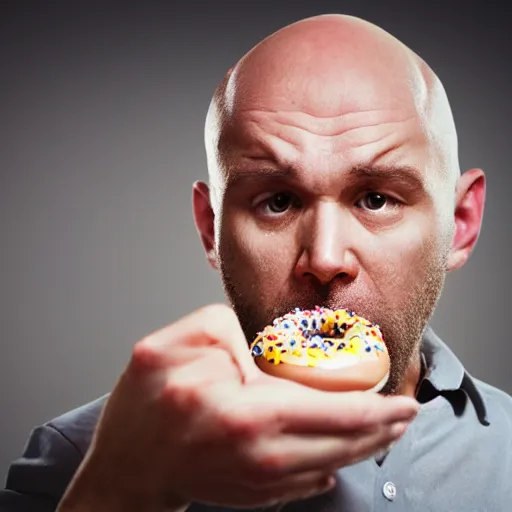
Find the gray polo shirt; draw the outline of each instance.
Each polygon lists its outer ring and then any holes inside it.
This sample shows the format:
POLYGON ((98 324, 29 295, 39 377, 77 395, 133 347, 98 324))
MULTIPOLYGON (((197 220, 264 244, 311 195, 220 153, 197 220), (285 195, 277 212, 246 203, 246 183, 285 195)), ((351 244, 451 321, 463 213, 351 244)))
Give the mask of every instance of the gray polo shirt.
MULTIPOLYGON (((404 435, 382 461, 373 458, 340 470, 337 475, 337 486, 329 493, 307 500, 269 509, 276 512, 388 512, 512 512, 512 399, 509 395, 470 376, 450 349, 428 328, 425 333, 422 348, 426 371, 418 390, 418 399, 422 404, 419 413, 404 435)), ((22 457, 11 464, 5 490, 0 492, 0 512, 46 512, 53 511, 88 448, 93 430, 104 402, 104 397, 36 428, 29 438, 22 457)), ((192 504, 189 512, 228 512, 226 508, 192 504)))

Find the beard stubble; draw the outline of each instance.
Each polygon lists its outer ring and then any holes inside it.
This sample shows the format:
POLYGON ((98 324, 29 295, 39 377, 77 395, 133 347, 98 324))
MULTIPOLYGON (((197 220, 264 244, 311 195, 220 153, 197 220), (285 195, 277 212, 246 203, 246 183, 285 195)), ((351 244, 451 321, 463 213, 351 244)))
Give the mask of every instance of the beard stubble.
MULTIPOLYGON (((313 309, 316 305, 335 309, 346 308, 378 325, 382 332, 389 354, 391 364, 388 381, 380 393, 390 395, 399 393, 410 365, 419 354, 423 334, 435 310, 445 282, 447 250, 443 250, 436 244, 426 242, 421 258, 422 266, 409 270, 407 278, 396 276, 397 283, 393 284, 392 273, 387 281, 394 293, 400 291, 400 299, 391 307, 383 300, 371 300, 364 296, 357 283, 345 284, 333 280, 329 285, 316 285, 312 283, 292 298, 288 295, 278 300, 275 304, 265 305, 261 299, 261 292, 256 282, 248 280, 247 267, 240 264, 235 248, 228 243, 220 245, 220 269, 224 291, 237 317, 249 345, 258 333, 275 319, 291 311, 297 307, 301 309, 313 309)), ((384 289, 381 297, 385 297, 384 289)))

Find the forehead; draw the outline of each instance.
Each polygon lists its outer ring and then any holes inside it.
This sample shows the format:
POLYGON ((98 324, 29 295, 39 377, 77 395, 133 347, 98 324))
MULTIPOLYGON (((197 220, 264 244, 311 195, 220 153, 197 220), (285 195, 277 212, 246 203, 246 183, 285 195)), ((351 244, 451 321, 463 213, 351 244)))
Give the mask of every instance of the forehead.
POLYGON ((441 171, 458 168, 456 134, 448 102, 441 84, 425 63, 409 52, 395 47, 384 56, 378 52, 344 52, 342 56, 320 51, 311 56, 307 46, 282 55, 278 60, 264 48, 239 63, 225 82, 222 93, 210 111, 206 136, 207 156, 211 179, 224 181, 232 168, 240 168, 240 159, 247 157, 254 159, 271 157, 280 166, 302 166, 309 169, 336 168, 359 166, 382 157, 386 160, 379 163, 417 165, 428 173, 427 166, 441 171))
POLYGON ((393 164, 407 156, 411 165, 424 163, 429 151, 428 138, 418 105, 411 91, 397 85, 389 89, 369 80, 359 80, 351 74, 345 83, 323 81, 314 76, 286 86, 286 95, 278 86, 272 88, 268 82, 261 88, 251 84, 251 94, 240 94, 231 104, 231 108, 219 134, 218 147, 219 158, 225 179, 235 170, 240 173, 241 163, 257 165, 260 159, 272 160, 279 166, 317 170, 317 174, 325 171, 374 163, 393 164))

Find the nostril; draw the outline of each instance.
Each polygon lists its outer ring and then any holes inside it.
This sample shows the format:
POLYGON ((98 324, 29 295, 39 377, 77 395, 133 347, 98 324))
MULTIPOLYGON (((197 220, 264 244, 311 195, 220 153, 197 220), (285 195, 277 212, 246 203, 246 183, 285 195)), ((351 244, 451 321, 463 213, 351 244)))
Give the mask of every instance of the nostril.
POLYGON ((305 272, 303 274, 304 278, 313 279, 317 281, 322 285, 326 285, 334 281, 345 281, 350 278, 349 273, 345 272, 341 272, 333 275, 329 274, 322 275, 321 273, 305 272))

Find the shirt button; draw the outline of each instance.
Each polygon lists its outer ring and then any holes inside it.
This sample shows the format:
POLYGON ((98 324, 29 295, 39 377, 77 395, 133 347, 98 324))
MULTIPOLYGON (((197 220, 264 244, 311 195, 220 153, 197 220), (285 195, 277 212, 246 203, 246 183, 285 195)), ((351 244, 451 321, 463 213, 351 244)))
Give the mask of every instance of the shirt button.
POLYGON ((397 493, 396 487, 394 483, 389 481, 384 484, 383 489, 383 493, 386 498, 390 501, 393 501, 396 496, 396 491, 397 493))

